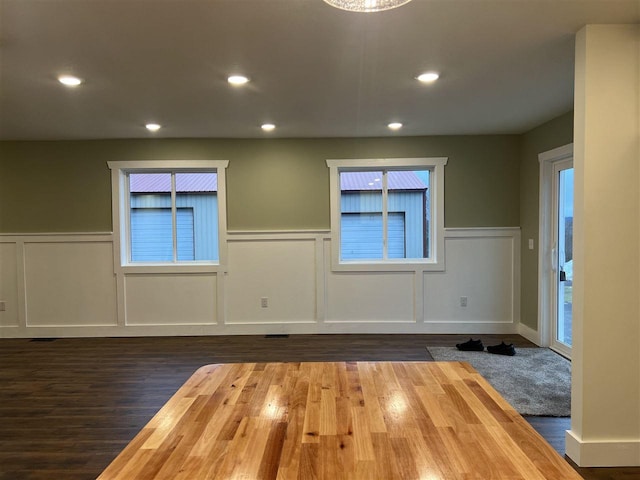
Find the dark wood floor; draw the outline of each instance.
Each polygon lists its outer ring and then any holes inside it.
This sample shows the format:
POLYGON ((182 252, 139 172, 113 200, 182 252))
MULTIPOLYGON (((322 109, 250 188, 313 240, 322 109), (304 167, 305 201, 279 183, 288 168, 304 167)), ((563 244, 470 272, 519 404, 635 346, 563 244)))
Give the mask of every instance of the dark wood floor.
MULTIPOLYGON (((261 336, 140 338, 62 339, 50 341, 19 339, 0 339, 0 480, 45 479, 93 479, 100 473, 199 366, 214 363, 295 361, 421 361, 430 360, 425 345, 452 345, 467 338, 451 335, 299 335, 286 338, 266 338, 261 336)), ((564 449, 564 431, 569 428, 569 419, 529 417, 531 424, 561 453, 564 449)), ((585 479, 620 480, 640 479, 640 468, 576 469, 585 479)), ((481 337, 487 345, 503 341, 522 347, 534 346, 520 336, 485 335, 481 337)))

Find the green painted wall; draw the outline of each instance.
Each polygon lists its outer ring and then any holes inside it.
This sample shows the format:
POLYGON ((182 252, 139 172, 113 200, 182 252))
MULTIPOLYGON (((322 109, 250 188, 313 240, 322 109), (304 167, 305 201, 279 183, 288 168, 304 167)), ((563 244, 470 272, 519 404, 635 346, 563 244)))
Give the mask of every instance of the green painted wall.
POLYGON ((573 111, 563 115, 543 124, 521 136, 520 197, 521 255, 521 323, 537 331, 538 281, 538 254, 539 210, 539 167, 538 154, 573 142, 573 111), (528 239, 534 239, 535 249, 528 250, 528 239))
POLYGON ((55 232, 111 232, 111 195, 109 171, 105 162, 107 157, 105 144, 93 144, 92 148, 70 142, 0 142, 0 232, 8 233, 55 232))
POLYGON ((228 226, 232 230, 328 229, 330 225, 328 169, 324 160, 331 158, 365 158, 447 156, 445 195, 445 226, 450 227, 493 227, 516 226, 520 225, 520 136, 514 135, 344 139, 175 139, 31 142, 0 142, 0 233, 65 232, 107 232, 112 230, 110 172, 105 162, 129 160, 196 159, 228 160, 228 226))

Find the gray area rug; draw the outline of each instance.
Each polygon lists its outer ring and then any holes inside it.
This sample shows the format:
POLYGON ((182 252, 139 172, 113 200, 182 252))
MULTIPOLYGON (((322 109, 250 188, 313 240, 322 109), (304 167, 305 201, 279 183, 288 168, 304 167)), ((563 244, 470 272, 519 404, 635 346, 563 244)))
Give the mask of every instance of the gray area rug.
POLYGON ((562 417, 570 415, 571 362, 547 348, 516 348, 516 355, 512 357, 481 352, 462 352, 453 347, 426 347, 435 361, 464 361, 469 363, 522 415, 551 416, 562 417))

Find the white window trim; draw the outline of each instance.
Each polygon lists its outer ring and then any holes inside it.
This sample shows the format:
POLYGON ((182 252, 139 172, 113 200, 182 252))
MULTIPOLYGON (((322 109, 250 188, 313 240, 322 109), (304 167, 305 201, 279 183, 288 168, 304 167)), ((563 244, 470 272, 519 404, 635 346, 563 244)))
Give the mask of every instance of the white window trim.
POLYGON ((553 251, 552 241, 554 226, 554 209, 552 204, 554 180, 554 164, 574 158, 574 144, 571 143, 542 153, 538 155, 539 165, 539 222, 538 245, 538 329, 540 346, 555 349, 565 356, 571 359, 571 351, 553 342, 553 330, 552 323, 554 316, 555 305, 554 292, 553 251))
POLYGON ((389 158, 367 159, 326 159, 330 172, 331 243, 331 254, 332 270, 337 271, 444 271, 444 168, 448 161, 448 157, 430 157, 426 158, 389 158), (431 218, 432 224, 431 243, 432 254, 430 259, 398 259, 355 261, 340 261, 340 207, 339 172, 351 169, 357 170, 362 168, 373 169, 379 168, 384 169, 431 169, 434 173, 434 179, 431 183, 431 218))
POLYGON ((111 170, 113 228, 114 246, 114 267, 116 272, 139 273, 153 272, 158 273, 200 273, 225 271, 227 263, 226 181, 226 169, 228 165, 228 160, 165 160, 161 161, 118 161, 106 162, 111 170), (182 172, 209 170, 215 169, 218 177, 218 228, 219 260, 214 262, 199 261, 195 262, 161 263, 130 263, 129 258, 129 244, 127 240, 128 228, 122 225, 129 225, 129 203, 128 196, 122 197, 122 193, 127 191, 126 181, 128 173, 161 172, 177 171, 182 172))

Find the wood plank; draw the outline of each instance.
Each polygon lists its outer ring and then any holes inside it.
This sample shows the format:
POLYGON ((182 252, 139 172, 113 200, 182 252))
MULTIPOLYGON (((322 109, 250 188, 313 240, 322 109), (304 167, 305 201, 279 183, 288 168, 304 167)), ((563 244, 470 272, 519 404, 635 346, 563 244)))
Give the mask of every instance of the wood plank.
POLYGON ((187 478, 210 479, 246 478, 257 479, 373 479, 465 479, 470 478, 524 480, 564 479, 568 480, 582 478, 509 405, 495 399, 496 394, 467 363, 358 362, 354 365, 340 362, 311 363, 259 363, 219 365, 199 369, 101 475, 100 480, 121 478, 152 479, 187 478))

